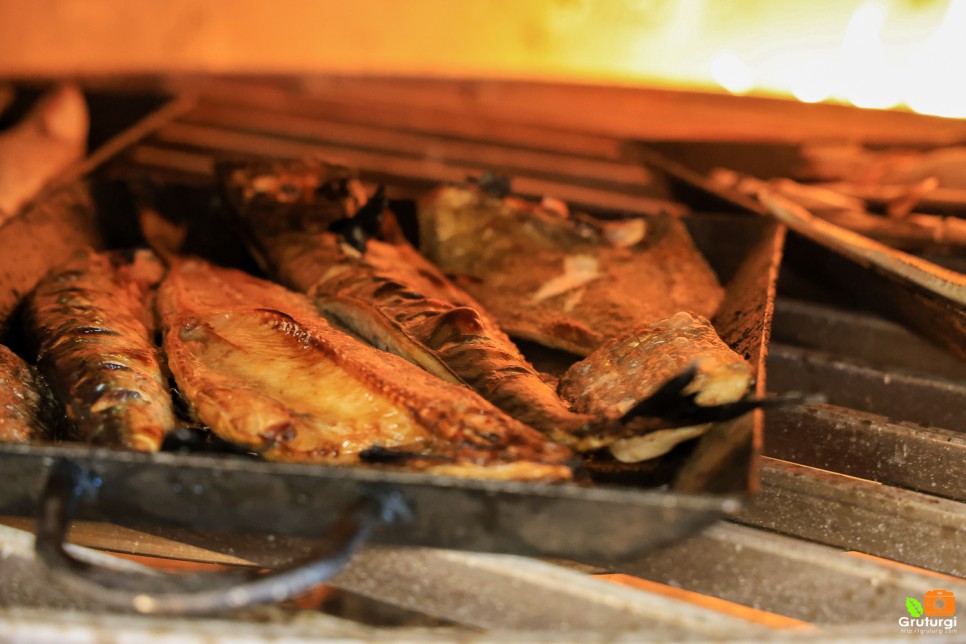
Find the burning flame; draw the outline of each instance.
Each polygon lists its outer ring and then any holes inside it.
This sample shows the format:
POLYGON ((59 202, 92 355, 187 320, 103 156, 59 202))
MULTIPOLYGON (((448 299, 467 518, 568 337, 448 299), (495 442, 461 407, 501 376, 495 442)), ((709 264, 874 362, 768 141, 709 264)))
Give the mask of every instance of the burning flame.
POLYGON ((711 73, 716 82, 733 94, 744 94, 755 88, 755 78, 754 73, 750 68, 738 55, 731 51, 725 51, 716 55, 711 61, 711 73))
POLYGON ((848 102, 858 107, 883 109, 905 106, 919 113, 966 119, 966 74, 961 73, 966 57, 966 0, 950 0, 938 22, 924 28, 922 3, 911 3, 906 0, 865 0, 851 14, 837 45, 827 38, 792 41, 780 52, 752 52, 748 56, 732 49, 721 51, 710 58, 709 71, 715 82, 729 92, 742 94, 755 90, 793 94, 800 101, 813 102, 831 100, 848 102))
POLYGON ((966 117, 966 88, 961 77, 946 75, 944 61, 966 61, 966 0, 952 0, 940 26, 927 40, 923 48, 919 51, 913 64, 908 84, 909 90, 906 101, 910 108, 918 112, 945 116, 966 117))
POLYGON ((881 35, 888 16, 888 4, 873 0, 861 4, 853 14, 846 29, 842 45, 842 70, 844 78, 845 96, 851 103, 859 107, 874 108, 889 108, 898 105, 902 98, 898 87, 885 61, 883 44, 881 35))

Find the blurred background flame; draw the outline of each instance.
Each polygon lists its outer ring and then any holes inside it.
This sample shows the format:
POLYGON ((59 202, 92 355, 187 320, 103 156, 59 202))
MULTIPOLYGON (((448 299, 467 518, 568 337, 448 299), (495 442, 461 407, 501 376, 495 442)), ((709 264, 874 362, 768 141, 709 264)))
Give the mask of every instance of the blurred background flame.
POLYGON ((283 4, 262 0, 170 0, 150 6, 118 0, 50 0, 43 2, 0 1, 4 18, 0 23, 0 78, 78 75, 213 73, 305 75, 342 74, 444 78, 491 78, 536 81, 559 81, 726 92, 787 98, 807 102, 837 102, 868 108, 895 108, 966 119, 966 0, 611 0, 477 0, 462 2, 447 0, 357 0, 351 4, 334 0, 291 0, 283 4))
POLYGON ((726 47, 709 55, 708 74, 716 84, 732 93, 742 94, 754 91, 792 96, 804 102, 835 101, 846 102, 858 107, 883 109, 905 106, 919 113, 950 117, 966 117, 966 10, 966 0, 950 0, 946 2, 911 2, 907 0, 866 0, 858 4, 843 2, 809 2, 811 16, 802 16, 806 24, 782 26, 779 22, 771 29, 757 22, 762 31, 757 38, 748 38, 737 29, 726 47))

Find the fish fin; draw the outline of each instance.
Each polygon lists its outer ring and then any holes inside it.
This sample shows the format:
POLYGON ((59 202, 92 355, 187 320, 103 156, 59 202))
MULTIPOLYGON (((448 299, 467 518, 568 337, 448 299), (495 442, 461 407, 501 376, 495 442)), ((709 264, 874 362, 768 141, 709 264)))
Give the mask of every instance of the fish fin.
POLYGON ((385 447, 380 445, 374 445, 359 452, 359 460, 365 463, 378 464, 389 464, 402 463, 415 460, 424 460, 448 462, 455 462, 454 458, 439 454, 433 454, 394 448, 385 447))
POLYGON ((188 222, 177 222, 172 220, 163 213, 159 201, 160 183, 147 176, 140 176, 128 182, 128 186, 136 207, 140 231, 149 247, 168 264, 180 254, 188 234, 188 222))
POLYGON ((382 223, 383 214, 387 203, 384 186, 380 186, 375 193, 353 216, 342 219, 332 224, 330 230, 339 234, 346 243, 361 253, 365 253, 367 241, 379 233, 382 223))
POLYGON ((695 394, 686 394, 685 390, 693 381, 697 374, 698 369, 696 364, 692 363, 686 369, 670 379, 649 396, 632 407, 622 418, 623 422, 642 417, 666 418, 681 414, 682 408, 688 412, 696 406, 694 402, 695 394))
POLYGON ((230 454, 247 456, 255 458, 255 454, 250 450, 222 439, 206 428, 185 426, 176 428, 168 433, 164 438, 161 448, 162 451, 170 452, 230 454))
POLYGON ((507 176, 488 171, 483 173, 479 178, 471 178, 470 180, 474 182, 485 192, 493 196, 501 199, 508 196, 512 193, 511 179, 507 176))
POLYGON ((697 423, 718 422, 732 419, 756 409, 771 409, 803 404, 815 404, 825 402, 825 397, 821 395, 807 395, 796 392, 788 392, 783 394, 752 397, 730 403, 708 406, 695 405, 689 413, 674 419, 684 421, 691 425, 694 419, 697 423))
POLYGON ((685 389, 691 384, 697 373, 697 365, 693 364, 669 380, 650 396, 631 408, 621 419, 621 425, 625 425, 631 421, 642 418, 652 418, 664 421, 666 428, 686 426, 730 420, 756 409, 784 407, 793 405, 825 402, 822 395, 807 395, 796 392, 760 397, 749 397, 733 402, 706 406, 698 405, 695 401, 696 393, 685 393, 685 389))

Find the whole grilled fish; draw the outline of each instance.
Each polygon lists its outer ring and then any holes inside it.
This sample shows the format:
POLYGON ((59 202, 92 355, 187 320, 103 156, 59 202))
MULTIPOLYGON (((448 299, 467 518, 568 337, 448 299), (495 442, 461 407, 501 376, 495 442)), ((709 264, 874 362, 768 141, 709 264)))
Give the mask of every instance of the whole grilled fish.
POLYGON ((140 250, 132 254, 121 252, 96 253, 92 251, 80 252, 64 265, 50 272, 37 285, 28 302, 28 329, 38 349, 37 361, 73 425, 74 438, 94 444, 151 452, 159 449, 164 436, 176 423, 173 405, 153 337, 152 290, 163 276, 163 266, 150 251, 140 250))
POLYGON ((481 307, 405 243, 388 244, 370 238, 361 253, 331 229, 335 223, 369 215, 342 182, 346 172, 343 168, 288 162, 275 167, 261 163, 223 167, 224 184, 230 203, 247 226, 255 249, 268 271, 289 287, 309 295, 321 312, 375 346, 398 355, 453 384, 467 384, 504 412, 577 451, 592 451, 613 442, 621 435, 643 430, 642 420, 626 427, 615 419, 571 411, 481 307), (332 187, 320 191, 320 175, 332 177, 332 187), (311 192, 300 187, 315 186, 311 192))
POLYGON ((86 150, 89 122, 87 107, 82 94, 75 85, 65 84, 43 95, 24 120, 0 135, 0 223, 14 215, 41 190, 46 183, 74 162, 82 158, 86 150))
POLYGON ((170 369, 195 415, 220 437, 256 451, 273 460, 351 464, 361 462, 405 462, 407 467, 452 475, 507 479, 554 480, 569 479, 571 452, 498 410, 469 389, 444 382, 399 358, 375 349, 334 328, 320 316, 308 298, 237 271, 218 268, 199 260, 177 261, 160 288, 158 308, 165 328, 164 343, 170 369))
POLYGON ((419 204, 420 251, 482 304, 509 334, 585 356, 606 341, 643 323, 659 320, 682 310, 712 317, 724 296, 716 276, 695 247, 683 223, 671 216, 648 220, 632 220, 618 224, 601 221, 578 213, 569 213, 563 204, 551 201, 539 205, 510 196, 499 196, 475 184, 440 187, 419 204))
POLYGON ((26 443, 53 438, 57 415, 56 405, 49 389, 41 376, 30 366, 5 346, 0 345, 0 442, 9 443, 26 443))
MULTIPOLYGON (((667 319, 639 326, 630 332, 610 340, 584 360, 573 365, 560 380, 559 391, 578 411, 613 418, 621 418, 643 400, 648 400, 670 379, 692 364, 696 375, 682 391, 695 406, 707 408, 735 403, 743 399, 751 387, 753 376, 751 366, 720 339, 712 325, 705 318, 680 311, 667 319)), ((660 456, 681 442, 701 435, 710 427, 709 423, 662 430, 618 441, 610 445, 611 453, 622 462, 636 462, 660 456)))

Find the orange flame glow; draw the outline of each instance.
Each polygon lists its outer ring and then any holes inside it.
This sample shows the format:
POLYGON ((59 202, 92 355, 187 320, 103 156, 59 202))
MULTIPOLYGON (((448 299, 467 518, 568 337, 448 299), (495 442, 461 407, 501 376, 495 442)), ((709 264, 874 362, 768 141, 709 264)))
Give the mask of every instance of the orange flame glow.
POLYGON ((966 118, 966 77, 962 70, 966 59, 966 0, 950 0, 937 20, 924 25, 924 18, 929 18, 928 4, 896 0, 865 0, 851 13, 837 45, 829 38, 808 38, 788 43, 779 54, 744 56, 728 49, 712 56, 709 72, 718 85, 731 92, 742 94, 753 91, 789 94, 804 102, 835 101, 847 102, 859 107, 881 109, 905 106, 919 113, 950 117, 966 118))
POLYGON ((928 39, 916 56, 908 75, 906 102, 914 111, 942 116, 966 117, 966 77, 949 74, 943 61, 954 61, 961 63, 966 60, 966 0, 952 0, 940 26, 928 39))

